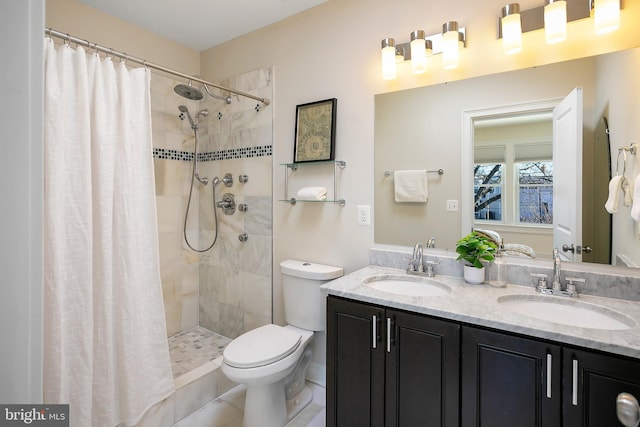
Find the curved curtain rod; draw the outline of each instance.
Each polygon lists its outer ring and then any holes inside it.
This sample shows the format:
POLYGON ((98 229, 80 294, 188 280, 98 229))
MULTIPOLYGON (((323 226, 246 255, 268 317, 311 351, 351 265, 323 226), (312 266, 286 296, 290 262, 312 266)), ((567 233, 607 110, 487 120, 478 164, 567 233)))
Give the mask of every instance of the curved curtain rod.
POLYGON ((196 77, 185 74, 180 72, 124 53, 108 48, 99 45, 55 30, 50 28, 45 28, 45 34, 50 36, 59 38, 65 41, 104 53, 108 55, 120 58, 127 61, 133 62, 141 65, 186 79, 197 82, 225 91, 256 100, 266 105, 270 105, 270 99, 258 97, 248 93, 224 87, 196 77))

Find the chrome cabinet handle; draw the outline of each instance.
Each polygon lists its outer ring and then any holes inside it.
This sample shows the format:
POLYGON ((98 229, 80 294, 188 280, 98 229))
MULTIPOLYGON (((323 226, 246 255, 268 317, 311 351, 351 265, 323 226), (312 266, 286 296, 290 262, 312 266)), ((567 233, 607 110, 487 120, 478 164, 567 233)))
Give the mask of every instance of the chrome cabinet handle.
POLYGON ((387 352, 390 353, 391 351, 391 323, 392 321, 390 317, 388 317, 387 320, 387 352))
POLYGON ((372 348, 375 349, 377 348, 377 316, 373 314, 372 319, 372 348))
POLYGON ((546 365, 547 371, 546 392, 546 397, 550 399, 552 396, 552 356, 549 352, 547 355, 547 367, 546 365))
POLYGON ((577 359, 573 359, 573 364, 572 387, 572 405, 577 407, 578 403, 578 361, 577 359))

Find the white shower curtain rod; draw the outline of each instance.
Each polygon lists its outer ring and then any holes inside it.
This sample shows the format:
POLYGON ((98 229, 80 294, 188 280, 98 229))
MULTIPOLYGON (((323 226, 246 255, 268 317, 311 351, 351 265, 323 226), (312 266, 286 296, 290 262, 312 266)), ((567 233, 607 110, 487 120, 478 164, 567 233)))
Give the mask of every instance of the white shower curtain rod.
POLYGON ((129 55, 125 53, 116 51, 86 40, 77 38, 65 33, 60 32, 50 28, 45 28, 45 34, 50 36, 59 38, 65 41, 104 53, 111 56, 120 58, 126 61, 135 63, 176 76, 210 86, 215 88, 259 101, 266 105, 270 104, 270 99, 258 97, 248 93, 224 87, 196 77, 188 75, 172 69, 135 57, 129 55))

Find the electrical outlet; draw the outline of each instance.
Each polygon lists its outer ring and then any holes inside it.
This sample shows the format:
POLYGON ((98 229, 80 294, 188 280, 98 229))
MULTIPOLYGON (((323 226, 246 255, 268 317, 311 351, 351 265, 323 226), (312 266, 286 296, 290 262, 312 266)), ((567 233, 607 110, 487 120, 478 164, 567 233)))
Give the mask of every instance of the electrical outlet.
POLYGON ((370 215, 370 206, 368 205, 358 205, 357 208, 358 221, 358 225, 361 225, 368 226, 371 224, 370 215))
POLYGON ((453 212, 454 211, 458 211, 458 200, 447 200, 446 203, 446 210, 449 211, 453 212))

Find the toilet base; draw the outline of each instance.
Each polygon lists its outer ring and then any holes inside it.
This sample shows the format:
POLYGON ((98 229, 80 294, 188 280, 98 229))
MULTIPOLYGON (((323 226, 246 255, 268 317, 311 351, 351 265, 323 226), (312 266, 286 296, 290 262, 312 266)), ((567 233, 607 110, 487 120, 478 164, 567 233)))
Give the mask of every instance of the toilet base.
POLYGON ((246 394, 244 419, 242 425, 244 427, 283 427, 309 405, 313 399, 313 391, 306 386, 296 395, 286 402, 285 397, 283 382, 280 381, 274 384, 258 385, 247 387, 246 394))
POLYGON ((244 417, 242 427, 284 427, 288 421, 284 387, 284 383, 282 380, 271 384, 255 385, 248 385, 246 391, 246 395, 244 417))
POLYGON ((286 402, 287 410, 287 416, 289 422, 294 418, 303 410, 310 404, 313 399, 313 392, 308 386, 304 386, 301 391, 286 402))

